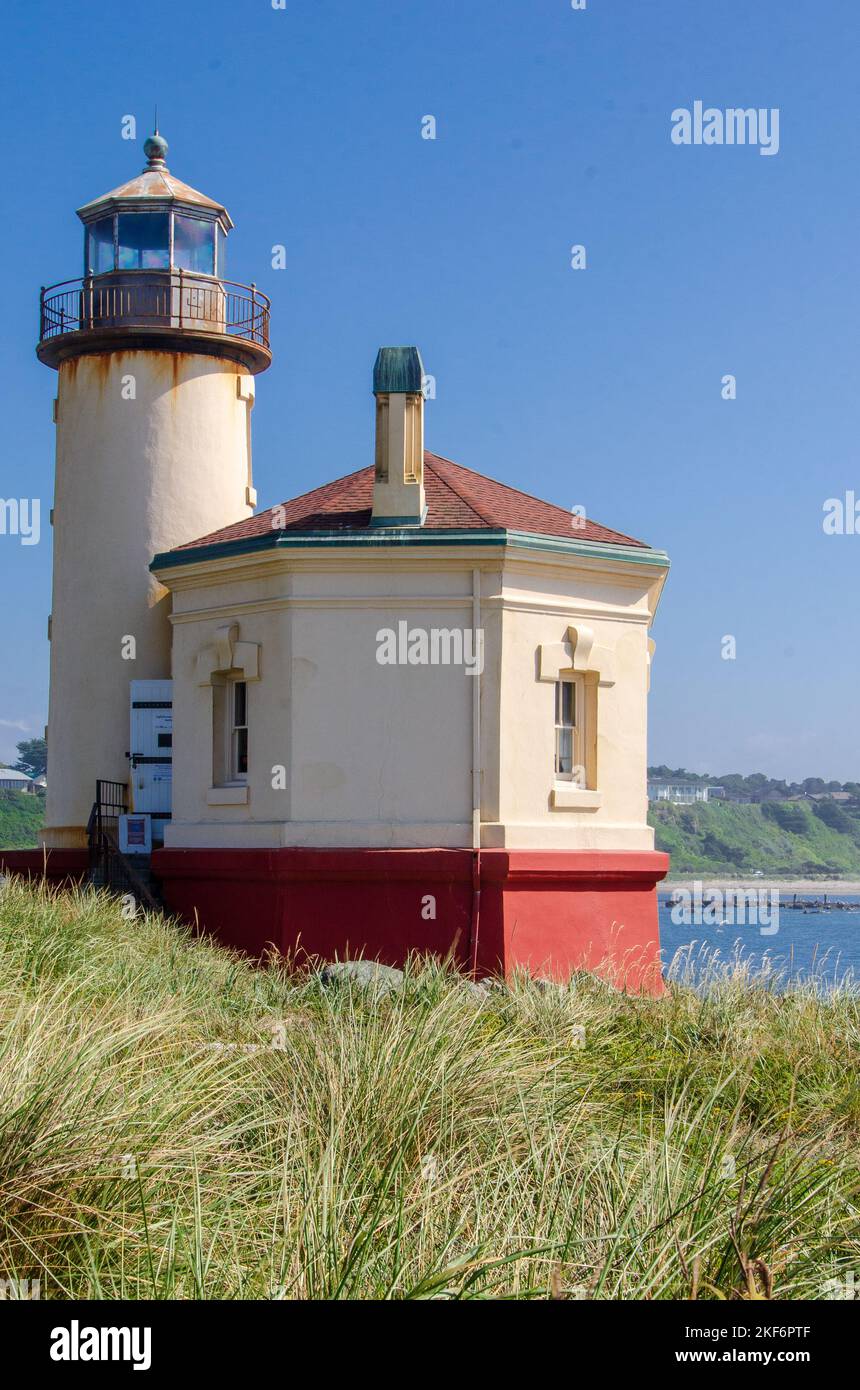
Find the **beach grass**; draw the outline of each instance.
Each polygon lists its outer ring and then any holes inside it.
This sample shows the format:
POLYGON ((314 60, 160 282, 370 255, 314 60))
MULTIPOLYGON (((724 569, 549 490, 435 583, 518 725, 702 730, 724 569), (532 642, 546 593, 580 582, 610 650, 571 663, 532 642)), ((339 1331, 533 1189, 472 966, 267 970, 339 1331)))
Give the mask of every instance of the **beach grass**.
POLYGON ((716 968, 693 988, 682 970, 661 999, 628 996, 587 975, 550 988, 524 979, 480 990, 440 962, 412 959, 398 988, 348 977, 325 983, 319 972, 282 959, 259 966, 156 916, 125 917, 118 902, 95 892, 59 892, 8 881, 0 899, 0 1280, 38 1280, 41 1298, 222 1299, 556 1298, 560 1299, 833 1298, 860 1267, 860 1012, 856 991, 758 980, 737 963, 716 968))

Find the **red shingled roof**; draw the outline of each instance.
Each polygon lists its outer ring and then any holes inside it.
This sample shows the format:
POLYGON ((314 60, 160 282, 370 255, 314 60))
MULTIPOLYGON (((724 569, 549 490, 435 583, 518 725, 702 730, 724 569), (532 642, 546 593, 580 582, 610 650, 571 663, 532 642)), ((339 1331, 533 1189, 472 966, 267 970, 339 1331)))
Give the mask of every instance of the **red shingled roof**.
MULTIPOLYGON (((427 509, 425 529, 457 530, 506 529, 581 540, 639 546, 646 544, 587 519, 581 528, 573 529, 571 513, 560 507, 543 501, 426 451, 424 480, 427 509)), ((324 485, 283 504, 283 530, 290 533, 315 530, 366 530, 370 528, 374 468, 368 467, 324 485)), ((274 508, 183 545, 180 550, 251 538, 271 533, 278 508, 274 508)))

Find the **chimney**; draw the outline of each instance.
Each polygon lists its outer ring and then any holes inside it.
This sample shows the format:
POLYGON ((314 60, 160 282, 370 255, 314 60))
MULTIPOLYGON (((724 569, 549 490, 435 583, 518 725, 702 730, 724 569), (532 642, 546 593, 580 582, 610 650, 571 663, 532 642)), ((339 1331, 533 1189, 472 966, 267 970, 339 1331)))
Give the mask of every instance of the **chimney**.
POLYGON ((417 347, 388 347, 379 350, 374 368, 373 389, 376 399, 376 446, 372 517, 372 526, 421 526, 426 513, 423 479, 423 364, 417 347))

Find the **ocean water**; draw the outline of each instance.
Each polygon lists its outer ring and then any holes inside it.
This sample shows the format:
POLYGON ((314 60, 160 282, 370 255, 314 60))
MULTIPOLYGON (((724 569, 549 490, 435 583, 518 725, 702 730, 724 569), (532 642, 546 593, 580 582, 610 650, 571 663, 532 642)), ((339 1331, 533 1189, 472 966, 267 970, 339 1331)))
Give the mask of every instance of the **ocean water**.
MULTIPOLYGON (((669 893, 659 893, 659 921, 665 972, 686 973, 695 981, 709 961, 723 962, 736 959, 743 961, 754 974, 779 975, 779 981, 814 980, 826 988, 850 982, 860 989, 860 912, 839 911, 801 911, 792 908, 793 893, 780 898, 777 932, 763 935, 758 925, 739 922, 722 926, 704 923, 680 924, 673 922, 669 893)), ((838 901, 860 904, 860 897, 838 893, 838 901)), ((812 898, 812 894, 798 894, 799 900, 812 898)))

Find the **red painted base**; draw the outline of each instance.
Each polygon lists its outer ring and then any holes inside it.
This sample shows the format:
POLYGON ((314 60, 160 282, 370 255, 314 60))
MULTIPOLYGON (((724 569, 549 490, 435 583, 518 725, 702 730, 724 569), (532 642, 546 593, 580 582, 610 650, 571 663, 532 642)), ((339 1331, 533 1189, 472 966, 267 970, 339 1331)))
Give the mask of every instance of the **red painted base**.
POLYGON ((42 879, 55 884, 81 883, 89 873, 89 852, 85 849, 57 849, 38 849, 0 850, 0 873, 42 879))
POLYGON ((259 956, 269 949, 327 959, 362 955, 396 966, 412 951, 449 955, 466 969, 474 963, 479 973, 511 973, 520 967, 537 976, 565 979, 576 969, 593 970, 623 988, 657 994, 663 989, 660 969, 656 885, 669 869, 668 855, 655 852, 591 852, 482 850, 478 859, 471 850, 421 850, 284 848, 279 850, 163 849, 153 853, 152 869, 161 881, 163 898, 170 909, 228 944, 259 956))

